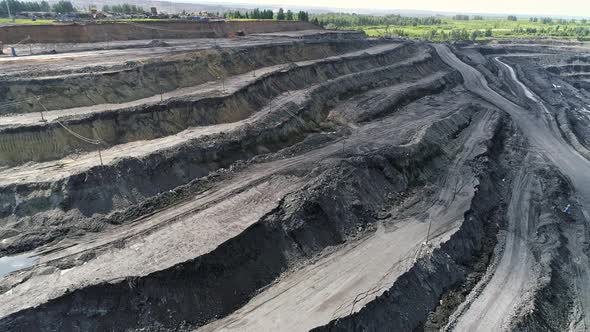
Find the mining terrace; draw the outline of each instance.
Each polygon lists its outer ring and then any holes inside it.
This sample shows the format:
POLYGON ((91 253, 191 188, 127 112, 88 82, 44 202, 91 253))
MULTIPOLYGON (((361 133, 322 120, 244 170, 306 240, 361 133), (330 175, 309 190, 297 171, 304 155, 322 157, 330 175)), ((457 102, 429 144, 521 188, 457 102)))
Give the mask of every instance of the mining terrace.
POLYGON ((0 26, 0 37, 6 48, 27 38, 0 58, 0 331, 587 331, 590 327, 589 206, 590 202, 590 47, 580 43, 525 42, 451 45, 408 40, 374 39, 353 31, 327 31, 307 23, 215 22, 208 23, 21 26, 0 26))

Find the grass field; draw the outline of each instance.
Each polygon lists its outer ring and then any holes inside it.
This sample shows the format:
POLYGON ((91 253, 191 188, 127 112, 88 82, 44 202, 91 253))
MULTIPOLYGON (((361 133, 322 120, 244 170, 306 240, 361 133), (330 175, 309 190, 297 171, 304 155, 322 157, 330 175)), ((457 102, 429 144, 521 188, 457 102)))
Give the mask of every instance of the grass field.
POLYGON ((590 40, 590 23, 578 21, 574 23, 570 21, 560 24, 556 22, 548 23, 536 22, 532 22, 527 19, 519 19, 516 21, 510 21, 506 19, 495 19, 471 20, 467 21, 444 18, 441 24, 433 25, 425 25, 405 26, 397 25, 353 26, 349 28, 364 31, 370 36, 396 35, 413 38, 439 40, 444 39, 467 39, 465 38, 451 38, 450 35, 460 31, 471 39, 481 40, 490 39, 529 38, 537 38, 546 37, 571 39, 576 38, 580 40, 590 40))
MULTIPOLYGON (((30 19, 15 19, 15 24, 33 24, 31 25, 48 24, 56 22, 54 20, 40 19, 35 20, 37 21, 33 21, 30 19)), ((0 24, 2 24, 13 23, 11 19, 7 18, 0 18, 0 24)))

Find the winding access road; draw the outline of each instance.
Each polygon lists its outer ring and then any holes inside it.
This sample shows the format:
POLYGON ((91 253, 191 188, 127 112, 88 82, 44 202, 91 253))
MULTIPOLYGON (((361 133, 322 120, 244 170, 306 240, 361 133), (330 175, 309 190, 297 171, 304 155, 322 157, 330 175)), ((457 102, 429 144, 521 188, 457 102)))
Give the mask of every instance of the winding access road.
MULTIPOLYGON (((540 99, 517 78, 513 70, 510 70, 511 77, 520 88, 526 97, 540 104, 540 111, 527 110, 508 100, 489 87, 483 75, 477 70, 458 59, 452 51, 445 44, 434 45, 437 52, 444 62, 460 71, 464 79, 464 86, 469 90, 508 113, 528 140, 534 150, 538 151, 556 166, 561 173, 572 183, 579 203, 587 220, 590 216, 585 209, 590 202, 590 161, 585 158, 562 138, 552 118, 548 118, 546 110, 540 99)), ((504 310, 505 303, 513 303, 524 295, 521 288, 515 290, 501 283, 500 290, 490 291, 485 289, 468 311, 460 317, 457 326, 458 331, 469 327, 462 325, 462 320, 466 322, 473 322, 472 317, 479 317, 478 331, 497 331, 499 327, 505 326, 505 316, 496 313, 504 310)), ((574 246, 570 248, 572 260, 578 272, 577 284, 579 300, 585 317, 590 317, 590 266, 588 258, 581 249, 574 246)), ((486 288, 493 287, 495 283, 494 279, 501 278, 506 274, 505 269, 511 270, 518 266, 527 264, 528 255, 518 255, 519 260, 513 261, 512 249, 526 252, 526 248, 518 246, 512 246, 508 254, 504 254, 492 279, 486 288), (510 260, 511 264, 504 264, 502 260, 510 260)), ((527 222, 519 212, 527 208, 520 205, 527 202, 526 197, 523 201, 517 201, 519 208, 509 209, 508 218, 514 222, 523 223, 527 222)), ((578 232, 576 239, 579 243, 589 240, 578 232)), ((528 274, 522 274, 521 277, 526 278, 528 274)), ((515 230, 520 228, 517 224, 515 230)))

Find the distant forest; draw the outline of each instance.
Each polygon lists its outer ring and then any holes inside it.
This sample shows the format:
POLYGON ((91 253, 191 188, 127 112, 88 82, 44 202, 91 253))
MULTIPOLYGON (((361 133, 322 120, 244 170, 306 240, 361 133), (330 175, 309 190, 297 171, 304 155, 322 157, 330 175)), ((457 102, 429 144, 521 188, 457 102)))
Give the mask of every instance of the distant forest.
POLYGON ((509 38, 536 38, 540 37, 565 38, 575 38, 579 40, 590 40, 590 25, 588 19, 567 19, 544 17, 535 17, 519 18, 514 15, 509 15, 503 18, 499 17, 490 17, 462 15, 429 17, 409 17, 397 15, 378 16, 341 13, 313 15, 311 21, 329 29, 351 29, 364 31, 367 35, 375 37, 403 37, 436 41, 469 41, 509 38))
POLYGON ((365 15, 342 13, 331 13, 327 14, 314 15, 313 19, 323 26, 332 25, 339 28, 346 27, 362 26, 381 25, 407 26, 430 25, 438 25, 442 23, 441 18, 433 17, 410 17, 398 15, 375 16, 371 15, 365 15))
POLYGON ((50 6, 47 1, 34 2, 13 0, 2 0, 0 3, 0 16, 8 16, 8 6, 10 9, 12 15, 23 12, 45 12, 68 13, 75 12, 76 10, 72 3, 69 1, 65 1, 63 0, 50 6))
POLYGON ((308 12, 302 11, 295 13, 290 10, 288 10, 285 12, 283 8, 279 9, 276 15, 273 11, 269 9, 265 9, 261 10, 257 8, 251 11, 229 11, 224 13, 223 16, 224 18, 233 19, 268 19, 287 20, 310 21, 310 15, 308 12))
POLYGON ((143 14, 146 12, 143 7, 134 5, 126 4, 127 3, 124 4, 108 6, 110 5, 104 5, 102 9, 103 12, 109 13, 130 14, 143 14))

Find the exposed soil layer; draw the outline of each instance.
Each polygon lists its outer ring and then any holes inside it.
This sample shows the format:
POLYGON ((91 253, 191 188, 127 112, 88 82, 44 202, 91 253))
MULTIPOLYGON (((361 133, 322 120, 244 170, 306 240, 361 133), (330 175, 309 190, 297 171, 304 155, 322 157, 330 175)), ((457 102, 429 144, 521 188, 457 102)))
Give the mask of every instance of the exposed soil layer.
MULTIPOLYGON (((274 101, 274 109, 261 103, 264 109, 259 116, 250 118, 255 122, 238 122, 223 128, 224 131, 214 132, 188 139, 181 135, 167 148, 156 142, 157 153, 152 153, 147 149, 145 154, 125 159, 127 150, 115 149, 119 158, 104 166, 88 168, 71 168, 71 172, 60 163, 56 163, 55 181, 47 181, 51 170, 46 165, 44 177, 18 184, 21 176, 31 172, 29 164, 22 168, 28 170, 21 174, 13 168, 5 170, 17 183, 8 180, 3 190, 5 199, 3 218, 8 223, 16 226, 24 222, 42 227, 33 233, 24 232, 3 243, 3 248, 11 248, 13 243, 24 249, 26 243, 35 243, 40 235, 46 241, 56 236, 63 236, 63 228, 54 226, 68 224, 69 219, 86 228, 94 229, 104 223, 97 214, 105 216, 117 210, 138 204, 144 199, 175 188, 196 178, 202 177, 221 167, 227 167, 237 160, 243 160, 259 154, 278 150, 303 138, 306 133, 321 130, 330 124, 323 125, 330 104, 366 91, 369 87, 384 86, 389 87, 391 93, 396 93, 400 80, 398 72, 409 77, 434 70, 427 62, 425 66, 419 65, 407 73, 407 64, 380 67, 355 74, 345 74, 338 78, 291 93, 285 93, 274 101), (108 178, 120 179, 115 183, 103 182, 108 178), (53 224, 49 233, 45 225, 53 224), (142 172, 129 172, 140 167, 142 172), (169 169, 178 170, 173 173, 165 171, 169 169), (86 223, 81 223, 80 217, 86 219, 86 223)), ((403 98, 388 98, 389 102, 376 105, 381 113, 430 93, 437 93, 446 86, 452 86, 458 82, 459 76, 450 71, 423 82, 417 93, 407 95, 403 98)), ((271 85, 259 84, 259 88, 271 95, 280 93, 282 80, 276 79, 271 85)), ((287 89, 291 81, 286 81, 287 89)), ((106 155, 112 152, 102 151, 106 155)), ((96 155, 92 159, 96 163, 96 155)))
MULTIPOLYGON (((38 54, 17 59, 0 58, 15 77, 1 76, 0 93, 8 102, 0 106, 0 276, 0 331, 484 331, 583 331, 590 323, 590 273, 587 220, 590 201, 590 94, 585 87, 588 59, 583 45, 521 43, 460 46, 367 39, 357 33, 321 31, 283 31, 302 28, 244 22, 249 36, 236 39, 174 40, 123 42, 99 52, 100 43, 85 45, 82 49, 62 47, 64 54, 43 54, 47 46, 37 45, 38 54), (46 122, 38 122, 38 107, 46 107, 46 122), (43 63, 37 71, 26 68, 32 62, 43 63), (66 57, 73 65, 67 69, 59 68, 66 57), (273 34, 252 35, 256 29, 273 34)), ((212 22, 207 30, 190 32, 224 36, 233 32, 212 22)))
POLYGON ((30 43, 58 43, 62 42, 77 43, 87 43, 108 40, 142 40, 160 38, 202 38, 235 36, 240 32, 246 34, 318 29, 318 27, 310 23, 295 21, 272 22, 266 21, 223 21, 201 22, 177 22, 139 22, 67 24, 0 26, 0 39, 6 43, 17 43, 25 39, 30 43))
POLYGON ((239 76, 240 80, 229 80, 224 95, 220 96, 218 89, 205 94, 173 98, 163 102, 118 109, 97 113, 74 114, 69 118, 61 117, 59 122, 54 122, 22 126, 13 126, 1 129, 3 139, 0 145, 0 155, 12 165, 28 161, 44 161, 61 158, 76 151, 96 150, 96 147, 70 134, 70 130, 86 137, 99 137, 102 141, 101 148, 105 148, 138 140, 147 140, 175 134, 190 127, 213 125, 223 123, 235 122, 246 119, 274 98, 285 91, 305 89, 324 80, 334 79, 359 72, 366 77, 370 75, 378 75, 374 85, 378 86, 388 73, 387 84, 400 83, 405 80, 415 80, 425 73, 433 72, 433 67, 441 64, 427 54, 399 62, 406 55, 418 52, 414 47, 403 47, 386 48, 381 52, 374 54, 359 54, 316 62, 302 62, 277 68, 252 80, 250 75, 239 76), (35 143, 29 154, 23 154, 20 142, 31 142, 35 143), (217 109, 214 115, 208 110, 217 109), (49 146, 44 142, 52 142, 49 146))
MULTIPOLYGON (((39 70, 33 73, 34 77, 22 73, 3 77, 0 81, 0 96, 6 105, 0 109, 0 114, 34 112, 110 103, 119 103, 163 93, 179 88, 193 86, 247 72, 263 67, 331 56, 365 48, 373 42, 357 39, 344 42, 333 38, 311 42, 295 39, 284 38, 277 40, 267 39, 228 43, 233 47, 225 48, 210 41, 207 47, 199 43, 189 44, 176 51, 163 48, 152 50, 137 50, 136 58, 119 51, 121 58, 104 58, 104 52, 87 51, 76 55, 83 57, 97 58, 94 64, 80 68, 64 66, 46 71, 39 70)), ((34 58, 28 61, 25 57, 21 62, 34 64, 41 59, 34 58)), ((61 55, 54 60, 58 61, 67 56, 61 55)))

